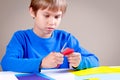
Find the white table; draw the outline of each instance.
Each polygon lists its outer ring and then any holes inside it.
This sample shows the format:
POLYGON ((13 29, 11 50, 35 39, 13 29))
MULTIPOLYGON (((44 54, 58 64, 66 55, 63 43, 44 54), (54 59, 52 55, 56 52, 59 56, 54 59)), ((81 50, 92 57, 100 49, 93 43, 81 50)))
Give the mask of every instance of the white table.
MULTIPOLYGON (((41 73, 52 78, 56 80, 82 80, 92 78, 99 78, 99 80, 120 80, 120 73, 105 74, 98 74, 83 76, 76 76, 73 74, 69 72, 68 73, 68 69, 49 69, 47 70, 41 70, 41 73)), ((18 74, 18 75, 21 74, 27 74, 25 73, 21 73, 13 72, 7 71, 9 72, 0 72, 0 80, 18 80, 15 75, 18 74)))

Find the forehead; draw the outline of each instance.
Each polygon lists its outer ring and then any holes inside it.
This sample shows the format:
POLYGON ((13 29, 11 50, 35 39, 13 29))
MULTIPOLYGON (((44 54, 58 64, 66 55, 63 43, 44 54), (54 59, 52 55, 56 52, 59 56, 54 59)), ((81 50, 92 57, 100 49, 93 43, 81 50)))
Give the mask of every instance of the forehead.
POLYGON ((55 15, 62 15, 62 11, 60 10, 57 11, 49 10, 49 8, 43 10, 41 8, 40 10, 39 8, 38 13, 42 13, 55 15))

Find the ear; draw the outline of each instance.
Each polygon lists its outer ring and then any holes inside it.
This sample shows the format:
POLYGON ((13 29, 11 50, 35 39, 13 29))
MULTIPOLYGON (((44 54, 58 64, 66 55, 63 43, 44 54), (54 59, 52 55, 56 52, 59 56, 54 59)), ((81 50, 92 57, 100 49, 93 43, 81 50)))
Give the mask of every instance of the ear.
POLYGON ((30 14, 34 19, 35 15, 35 14, 31 6, 29 9, 30 14))

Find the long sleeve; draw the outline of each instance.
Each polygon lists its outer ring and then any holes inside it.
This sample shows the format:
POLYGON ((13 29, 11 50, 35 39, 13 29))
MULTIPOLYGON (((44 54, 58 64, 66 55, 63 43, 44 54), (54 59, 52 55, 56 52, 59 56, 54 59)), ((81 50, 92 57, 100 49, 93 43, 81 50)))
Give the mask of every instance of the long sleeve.
POLYGON ((5 71, 9 71, 22 72, 36 72, 34 73, 39 72, 39 68, 41 59, 21 59, 23 58, 19 59, 17 58, 13 58, 11 57, 6 55, 3 59, 2 62, 2 69, 5 71))
POLYGON ((74 36, 70 35, 70 37, 68 41, 68 46, 74 49, 76 53, 77 52, 81 54, 81 61, 79 65, 76 69, 78 70, 83 69, 95 67, 99 66, 99 60, 96 56, 96 55, 92 53, 85 49, 86 48, 81 47, 80 43, 74 36))
POLYGON ((82 58, 80 63, 78 67, 77 68, 78 70, 83 69, 95 67, 98 67, 99 65, 99 61, 97 57, 95 56, 96 55, 89 52, 83 48, 81 46, 81 58, 82 58))
POLYGON ((24 38, 23 33, 21 36, 21 34, 17 32, 17 33, 14 34, 8 45, 6 49, 6 53, 3 58, 2 61, 1 66, 2 64, 2 68, 4 71, 8 71, 23 72, 39 72, 40 62, 41 64, 42 58, 43 57, 37 57, 35 56, 39 53, 31 48, 34 48, 32 47, 30 42, 26 39, 25 40, 26 36, 24 38))

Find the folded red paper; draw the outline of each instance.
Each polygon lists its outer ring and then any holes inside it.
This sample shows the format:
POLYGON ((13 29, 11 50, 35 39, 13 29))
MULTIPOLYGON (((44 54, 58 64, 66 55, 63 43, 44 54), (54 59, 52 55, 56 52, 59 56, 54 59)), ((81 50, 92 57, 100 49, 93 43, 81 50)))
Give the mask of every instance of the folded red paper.
POLYGON ((69 48, 67 48, 65 49, 61 52, 63 55, 68 55, 74 52, 74 49, 69 48))
MULTIPOLYGON (((74 49, 69 48, 65 48, 61 53, 65 56, 70 54, 74 52, 74 49)), ((59 63, 57 66, 57 69, 60 65, 59 63)))

